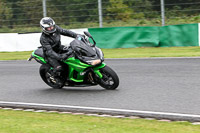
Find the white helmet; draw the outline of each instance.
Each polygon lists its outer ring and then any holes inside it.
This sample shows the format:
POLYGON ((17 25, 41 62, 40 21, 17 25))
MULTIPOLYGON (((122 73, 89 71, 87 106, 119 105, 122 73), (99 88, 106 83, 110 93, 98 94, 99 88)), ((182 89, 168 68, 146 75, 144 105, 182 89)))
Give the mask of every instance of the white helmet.
POLYGON ((44 33, 47 34, 54 33, 56 30, 55 23, 53 19, 49 17, 45 17, 41 19, 40 22, 40 26, 41 26, 44 33))

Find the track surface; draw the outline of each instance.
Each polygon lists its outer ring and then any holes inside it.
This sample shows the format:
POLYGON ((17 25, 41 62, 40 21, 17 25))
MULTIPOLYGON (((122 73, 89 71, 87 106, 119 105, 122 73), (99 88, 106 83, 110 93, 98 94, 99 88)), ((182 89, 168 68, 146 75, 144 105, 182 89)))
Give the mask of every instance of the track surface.
POLYGON ((150 111, 174 113, 193 114, 200 115, 200 110, 199 106, 200 100, 200 59, 196 58, 169 58, 167 59, 107 59, 105 62, 118 73, 120 80, 120 84, 117 90, 111 91, 105 90, 99 86, 80 88, 68 88, 66 87, 60 90, 58 89, 52 89, 45 84, 41 79, 38 72, 40 66, 41 65, 34 61, 30 62, 24 61, 0 61, 0 101, 21 102, 31 103, 50 104, 60 105, 83 106, 120 109, 135 110, 150 111))

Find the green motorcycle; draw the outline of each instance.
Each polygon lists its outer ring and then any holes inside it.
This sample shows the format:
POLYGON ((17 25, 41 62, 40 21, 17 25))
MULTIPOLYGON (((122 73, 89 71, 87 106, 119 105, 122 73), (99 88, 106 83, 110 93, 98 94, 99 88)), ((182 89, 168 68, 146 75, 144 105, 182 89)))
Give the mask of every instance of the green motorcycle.
POLYGON ((117 88, 119 84, 119 79, 116 73, 108 66, 102 61, 104 61, 104 57, 103 53, 100 48, 96 47, 96 43, 95 41, 89 32, 85 32, 83 33, 87 36, 85 37, 78 35, 76 39, 71 42, 68 51, 71 51, 71 55, 66 59, 60 62, 64 70, 61 72, 59 76, 53 76, 53 69, 54 69, 45 59, 42 48, 38 48, 38 49, 32 52, 31 57, 27 60, 31 61, 34 58, 37 62, 42 64, 39 71, 41 77, 44 82, 48 85, 53 88, 61 88, 65 86, 74 87, 82 87, 98 85, 108 90, 113 90, 117 88))

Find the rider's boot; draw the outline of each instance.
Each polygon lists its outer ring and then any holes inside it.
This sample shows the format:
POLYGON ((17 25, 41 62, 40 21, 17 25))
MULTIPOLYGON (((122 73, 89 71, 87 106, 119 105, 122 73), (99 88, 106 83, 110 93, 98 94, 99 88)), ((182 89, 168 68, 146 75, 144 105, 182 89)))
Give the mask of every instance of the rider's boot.
POLYGON ((53 77, 51 77, 53 82, 61 86, 63 84, 61 78, 62 67, 60 66, 59 66, 55 68, 51 71, 51 76, 53 77))

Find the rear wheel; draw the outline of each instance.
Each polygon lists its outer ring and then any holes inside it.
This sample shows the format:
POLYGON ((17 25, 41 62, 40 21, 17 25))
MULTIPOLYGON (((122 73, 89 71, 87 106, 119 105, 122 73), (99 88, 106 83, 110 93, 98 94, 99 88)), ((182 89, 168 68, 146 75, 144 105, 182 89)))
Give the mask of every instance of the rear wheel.
POLYGON ((105 67, 100 69, 100 71, 103 76, 100 80, 99 83, 99 85, 108 90, 114 90, 118 87, 119 83, 119 79, 117 75, 110 67, 106 66, 105 67))
POLYGON ((57 89, 61 89, 64 85, 64 79, 62 78, 53 76, 51 70, 49 66, 45 65, 41 65, 39 72, 42 79, 46 84, 53 88, 57 89))

